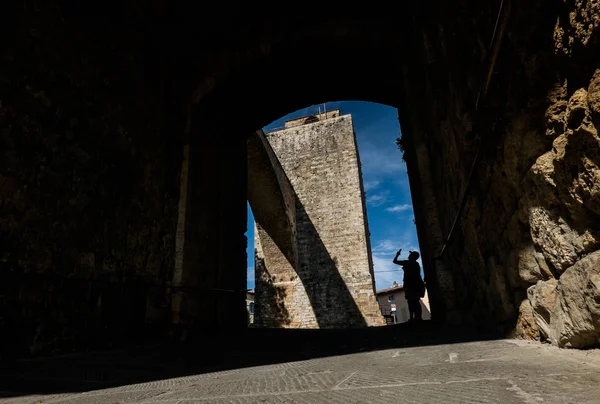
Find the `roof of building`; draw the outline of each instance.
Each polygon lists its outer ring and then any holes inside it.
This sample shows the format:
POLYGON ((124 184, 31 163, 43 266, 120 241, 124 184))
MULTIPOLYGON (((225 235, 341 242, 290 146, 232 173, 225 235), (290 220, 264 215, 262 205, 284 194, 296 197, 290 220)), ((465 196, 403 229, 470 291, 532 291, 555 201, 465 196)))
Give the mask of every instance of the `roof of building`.
POLYGON ((384 289, 377 291, 376 292, 377 295, 389 293, 398 291, 402 291, 404 288, 404 286, 403 285, 399 285, 397 286, 392 286, 394 287, 384 289))
POLYGON ((254 294, 255 293, 253 289, 249 289, 248 291, 247 289, 247 293, 254 294))

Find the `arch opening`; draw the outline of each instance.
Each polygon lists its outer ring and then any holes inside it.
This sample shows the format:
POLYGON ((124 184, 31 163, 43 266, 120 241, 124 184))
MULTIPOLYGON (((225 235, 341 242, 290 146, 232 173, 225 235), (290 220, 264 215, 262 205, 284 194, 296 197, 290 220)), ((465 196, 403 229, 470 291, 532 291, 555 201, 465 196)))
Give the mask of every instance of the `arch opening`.
POLYGON ((119 342, 141 333, 148 324, 162 331, 190 327, 216 328, 244 324, 246 181, 246 136, 284 114, 310 104, 339 99, 361 99, 398 107, 413 198, 427 284, 437 283, 440 292, 432 302, 432 311, 448 322, 498 325, 533 339, 543 337, 560 346, 589 346, 597 341, 598 325, 591 306, 581 304, 584 295, 597 296, 593 280, 600 246, 596 202, 598 118, 596 57, 597 34, 586 3, 547 6, 538 0, 516 8, 487 2, 449 5, 435 1, 431 3, 406 3, 404 13, 380 13, 378 17, 322 10, 311 20, 288 15, 272 18, 226 13, 199 25, 196 11, 179 4, 145 13, 142 6, 113 10, 110 25, 93 20, 96 15, 62 1, 59 6, 41 4, 35 14, 16 6, 8 11, 6 63, 0 116, 4 127, 2 170, 2 253, 4 329, 15 352, 58 352, 70 343, 55 337, 64 328, 72 341, 119 342), (132 29, 131 17, 148 22, 143 31, 132 29), (589 20, 591 29, 584 33, 572 25, 589 20), (584 290, 571 287, 578 279, 589 288, 584 290), (575 324, 573 318, 589 319, 575 324))
MULTIPOLYGON (((352 99, 363 100, 395 108, 401 121, 406 105, 405 76, 397 73, 406 70, 406 59, 390 53, 389 49, 399 46, 400 35, 393 39, 388 38, 375 42, 368 40, 362 41, 349 33, 333 37, 318 38, 301 36, 285 44, 273 44, 247 64, 239 66, 232 65, 227 75, 219 79, 218 84, 200 97, 193 109, 190 131, 191 141, 205 133, 215 134, 220 133, 224 139, 250 134, 258 128, 266 126, 288 112, 319 102, 326 102, 332 99, 352 99), (303 48, 312 51, 304 53, 306 57, 298 58, 303 48)), ((423 270, 428 287, 427 291, 430 304, 427 311, 436 311, 435 306, 442 307, 437 298, 437 278, 431 263, 433 257, 429 248, 422 252, 423 270)), ((359 327, 368 324, 351 293, 347 291, 344 299, 359 327)), ((415 152, 410 143, 410 123, 403 128, 404 140, 404 157, 415 152)), ((293 267, 300 264, 292 256, 291 247, 283 245, 280 237, 277 244, 293 267)), ((326 318, 325 309, 331 299, 327 297, 311 305, 314 311, 319 307, 325 308, 319 317, 326 318)), ((355 320, 345 321, 341 315, 337 320, 340 327, 352 326, 355 320)), ((338 285, 328 289, 337 290, 347 289, 337 273, 338 285)), ((322 245, 323 256, 326 261, 335 262, 322 245)), ((430 236, 423 230, 418 238, 420 244, 430 236)), ((271 307, 279 307, 278 313, 285 313, 285 308, 275 302, 271 307)), ((376 39, 377 34, 363 32, 366 38, 376 39)), ((419 179, 410 184, 411 192, 419 185, 419 179)), ((315 120, 315 113, 308 117, 308 125, 315 120)), ((284 301, 286 297, 281 295, 270 300, 284 301)), ((261 305, 257 305, 257 314, 254 318, 260 318, 261 305)), ((368 252, 369 266, 372 272, 372 256, 368 252)), ((279 210, 286 210, 285 203, 279 204, 279 210)), ((319 326, 316 318, 310 327, 319 326)), ((293 282, 293 274, 286 282, 293 282)), ((402 161, 402 154, 398 154, 398 160, 402 161)), ((244 307, 240 300, 237 306, 244 307)), ((248 272, 244 266, 243 275, 248 272)), ((364 289, 374 288, 372 284, 364 289)), ((242 284, 238 278, 236 285, 242 284)), ((237 259, 236 266, 242 261, 237 259)), ((274 318, 280 315, 272 314, 274 318)))
MULTIPOLYGON (((298 241, 309 237, 308 245, 320 244, 320 248, 307 249, 300 244, 300 260, 284 269, 276 256, 279 251, 273 251, 272 237, 259 226, 255 227, 252 209, 264 209, 264 205, 248 206, 248 287, 253 290, 257 305, 256 326, 295 328, 336 328, 330 317, 340 317, 345 327, 354 325, 341 314, 353 307, 378 302, 378 318, 377 325, 402 323, 409 320, 409 311, 402 284, 403 276, 401 267, 393 265, 392 260, 397 249, 403 247, 405 252, 419 250, 406 167, 396 143, 400 135, 397 109, 379 104, 355 101, 326 103, 305 108, 286 115, 263 128, 267 139, 279 138, 270 142, 285 167, 285 174, 295 186, 295 203, 302 206, 302 214, 312 216, 310 237, 306 234, 296 234, 298 241), (349 120, 349 127, 336 126, 335 117, 343 116, 349 120), (355 289, 356 279, 361 273, 365 284, 361 286, 363 297, 355 289), (314 296, 324 288, 329 288, 327 299, 314 296), (361 211, 350 220, 338 220, 337 214, 352 215, 361 211), (322 142, 324 136, 336 139, 334 147, 322 142), (325 263, 310 256, 327 256, 325 263), (329 280, 335 276, 340 278, 339 286, 329 280), (346 153, 354 157, 349 160, 339 160, 346 153), (288 146, 296 141, 303 144, 292 149, 288 146), (355 194, 355 198, 345 202, 339 202, 355 194), (389 296, 399 298, 391 304, 389 296), (344 234, 333 239, 335 232, 344 234), (335 169, 338 164, 343 164, 340 171, 335 169), (321 177, 329 177, 324 185, 321 177), (298 167, 309 167, 313 169, 303 170, 298 167), (322 125, 309 125, 321 121, 322 125), (344 245, 344 252, 338 247, 344 245), (346 301, 343 294, 349 294, 346 301)), ((424 308, 424 319, 430 319, 429 303, 426 294, 420 305, 424 308)), ((249 174, 249 193, 253 192, 252 176, 261 175, 250 169, 249 174)), ((284 260, 284 267, 291 262, 284 260)), ((299 228, 297 232, 308 232, 299 228)))

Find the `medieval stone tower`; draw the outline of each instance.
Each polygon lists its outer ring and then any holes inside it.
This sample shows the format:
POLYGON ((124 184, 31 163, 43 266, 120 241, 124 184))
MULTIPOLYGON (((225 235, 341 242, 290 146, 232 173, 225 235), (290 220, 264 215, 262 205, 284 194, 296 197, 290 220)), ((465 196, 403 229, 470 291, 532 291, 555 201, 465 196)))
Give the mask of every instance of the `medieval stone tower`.
POLYGON ((279 161, 293 189, 293 201, 289 204, 295 215, 294 227, 291 231, 296 252, 294 260, 287 258, 259 225, 255 225, 256 314, 255 322, 258 326, 300 328, 339 328, 383 325, 383 319, 375 297, 373 268, 360 163, 351 115, 340 115, 339 109, 325 113, 301 118, 286 122, 285 129, 267 134, 268 141, 279 161))

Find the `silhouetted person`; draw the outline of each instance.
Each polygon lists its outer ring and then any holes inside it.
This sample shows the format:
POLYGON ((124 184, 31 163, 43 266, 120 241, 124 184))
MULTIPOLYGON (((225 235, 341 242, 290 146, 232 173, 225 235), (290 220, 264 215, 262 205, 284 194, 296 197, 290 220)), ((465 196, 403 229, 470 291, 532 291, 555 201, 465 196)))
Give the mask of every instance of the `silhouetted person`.
POLYGON ((414 251, 409 252, 408 260, 398 260, 402 250, 400 248, 392 262, 403 267, 404 277, 403 284, 405 292, 405 297, 408 304, 410 315, 410 321, 415 320, 422 320, 422 310, 419 298, 424 297, 425 289, 425 285, 420 273, 420 266, 417 260, 420 256, 418 252, 414 251))

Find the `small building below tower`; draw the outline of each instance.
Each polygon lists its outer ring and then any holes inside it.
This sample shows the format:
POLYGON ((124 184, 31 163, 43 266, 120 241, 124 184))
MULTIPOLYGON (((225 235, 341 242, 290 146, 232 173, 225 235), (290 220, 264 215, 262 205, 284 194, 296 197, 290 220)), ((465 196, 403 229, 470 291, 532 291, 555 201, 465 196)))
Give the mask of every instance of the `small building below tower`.
MULTIPOLYGON (((405 296, 405 291, 403 285, 398 285, 394 280, 392 287, 380 290, 376 292, 377 299, 381 312, 385 319, 387 325, 402 323, 407 322, 410 318, 408 306, 405 296)), ((424 297, 420 299, 423 320, 431 320, 431 314, 427 291, 426 289, 424 297)))

